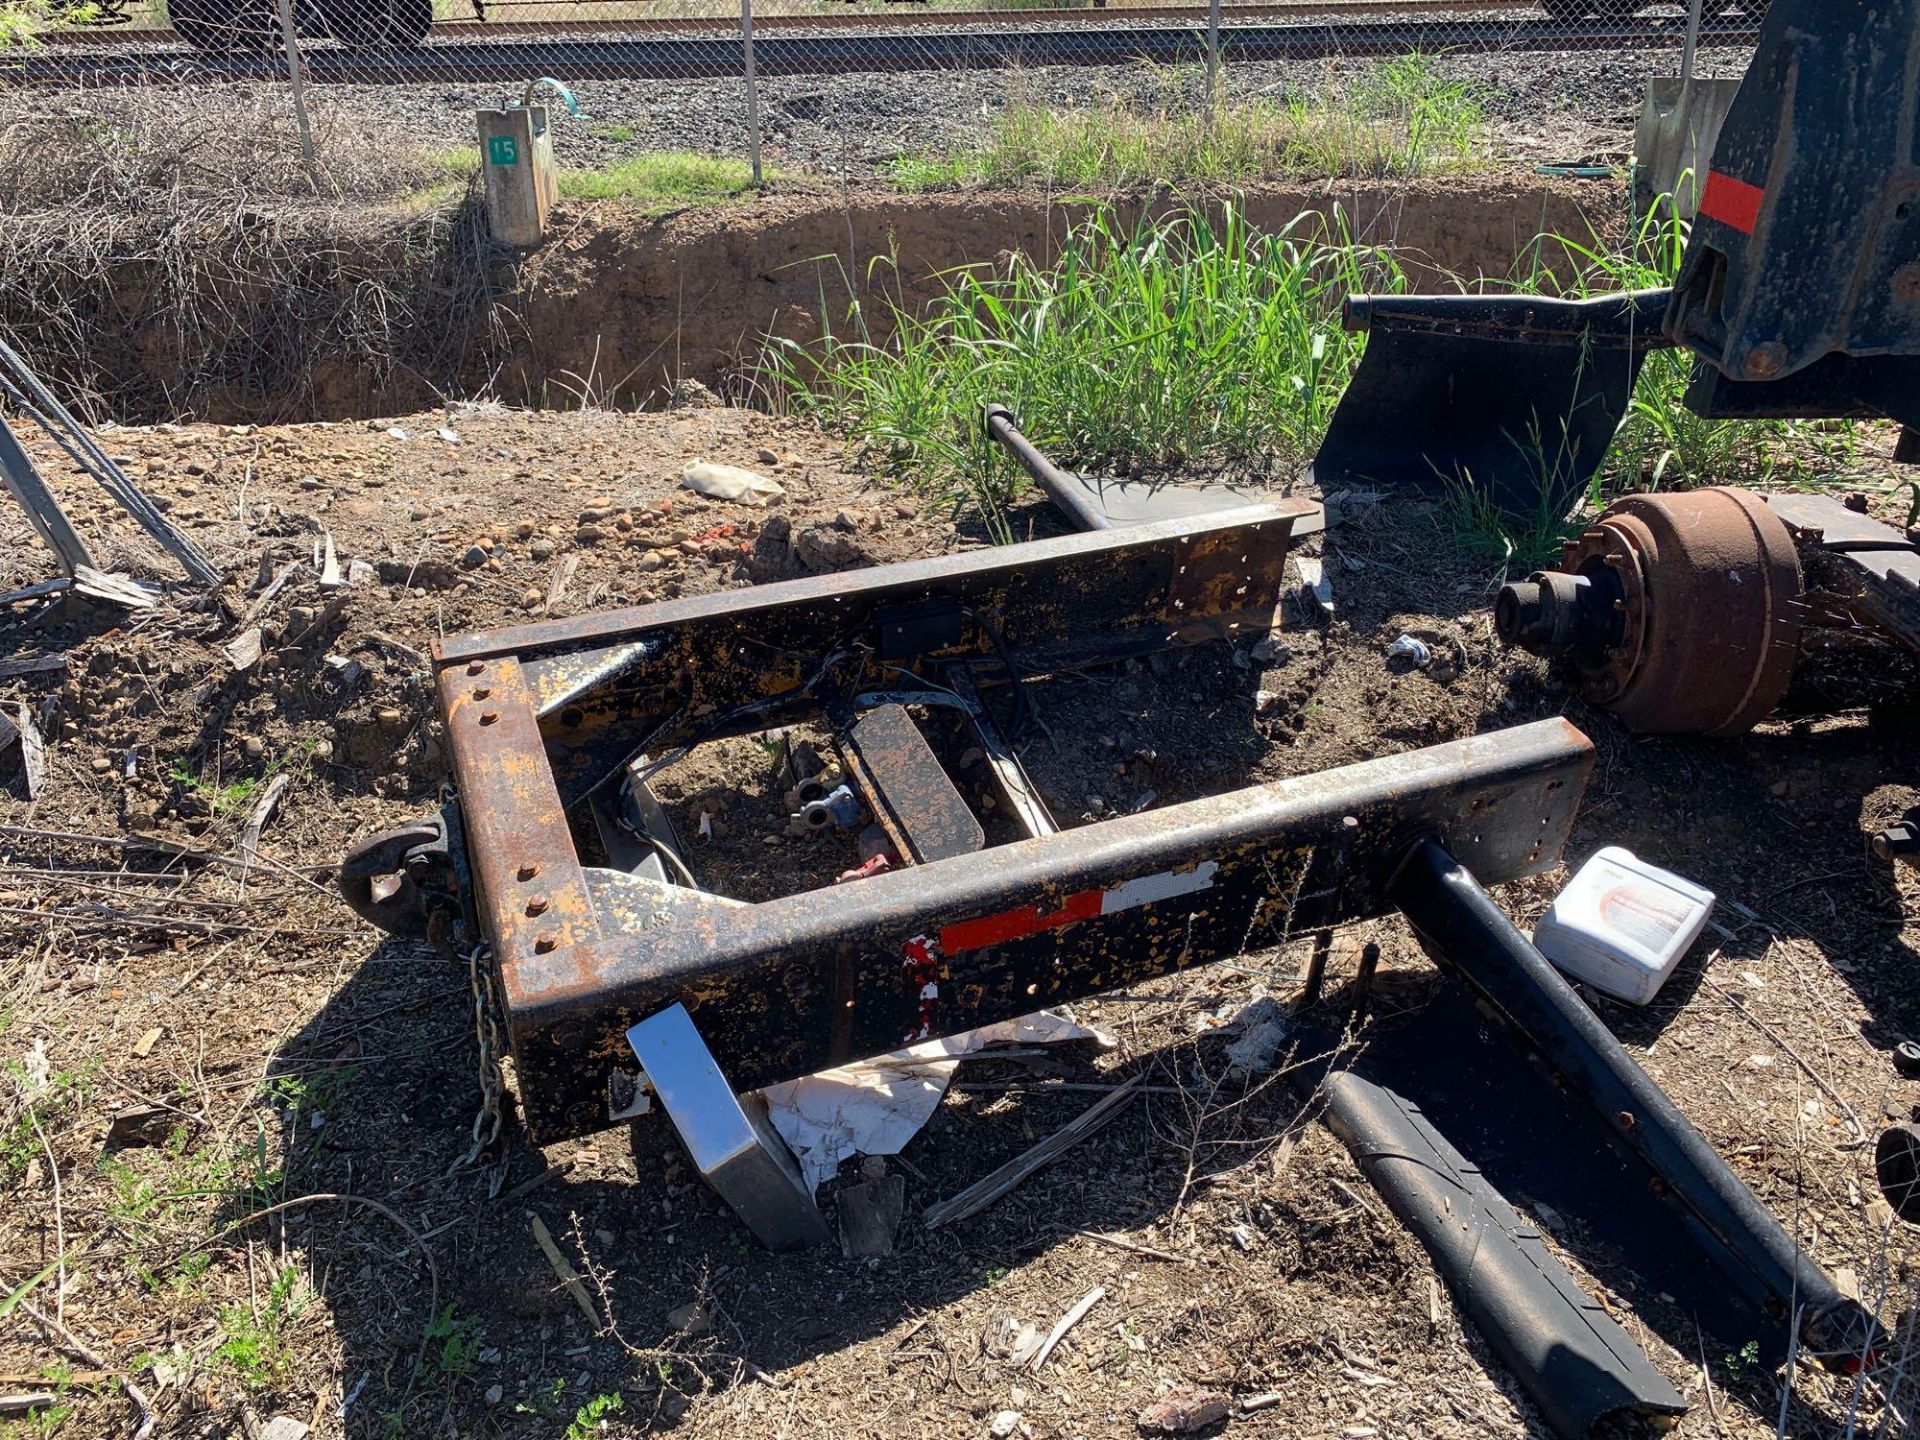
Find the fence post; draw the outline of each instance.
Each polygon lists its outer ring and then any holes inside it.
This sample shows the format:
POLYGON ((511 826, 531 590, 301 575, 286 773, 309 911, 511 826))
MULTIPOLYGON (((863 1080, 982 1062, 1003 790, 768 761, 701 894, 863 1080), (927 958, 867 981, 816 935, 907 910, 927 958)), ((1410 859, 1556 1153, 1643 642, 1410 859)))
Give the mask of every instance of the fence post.
POLYGON ((1691 0, 1682 63, 1682 87, 1683 95, 1690 92, 1703 13, 1703 0, 1691 0))
POLYGON ((741 0, 744 79, 746 90, 749 137, 749 153, 753 186, 757 188, 762 185, 761 131, 752 30, 751 0, 741 0))
POLYGON ((318 183, 314 150, 304 94, 304 68, 293 15, 291 0, 278 0, 277 9, 288 64, 292 99, 305 167, 317 191, 318 183))
POLYGON ((1209 0, 1208 23, 1208 47, 1206 90, 1206 120, 1210 129, 1213 121, 1217 92, 1219 66, 1219 37, 1221 14, 1221 0, 1209 0))

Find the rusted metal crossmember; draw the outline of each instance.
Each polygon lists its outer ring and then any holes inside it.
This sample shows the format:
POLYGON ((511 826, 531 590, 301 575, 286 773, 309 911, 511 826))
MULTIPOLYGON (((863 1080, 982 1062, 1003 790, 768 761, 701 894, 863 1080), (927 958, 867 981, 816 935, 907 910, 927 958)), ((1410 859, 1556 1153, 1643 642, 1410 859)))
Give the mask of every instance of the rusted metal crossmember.
POLYGON ((1283 502, 1205 517, 1017 545, 442 640, 435 653, 479 925, 494 947, 526 1123, 542 1144, 609 1126, 609 1079, 634 1065, 626 1030, 677 1003, 685 1006, 730 1085, 743 1091, 1272 943, 1287 934, 1388 911, 1386 871, 1415 833, 1440 834, 1463 863, 1490 883, 1537 871, 1556 861, 1592 760, 1585 737, 1556 721, 1054 833, 1038 811, 1026 838, 846 884, 748 905, 582 861, 571 822, 598 787, 621 783, 637 754, 669 758, 692 744, 824 714, 851 696, 962 675, 970 684, 944 692, 965 707, 968 692, 1205 641, 1257 637, 1275 622, 1289 536, 1317 507, 1283 502))

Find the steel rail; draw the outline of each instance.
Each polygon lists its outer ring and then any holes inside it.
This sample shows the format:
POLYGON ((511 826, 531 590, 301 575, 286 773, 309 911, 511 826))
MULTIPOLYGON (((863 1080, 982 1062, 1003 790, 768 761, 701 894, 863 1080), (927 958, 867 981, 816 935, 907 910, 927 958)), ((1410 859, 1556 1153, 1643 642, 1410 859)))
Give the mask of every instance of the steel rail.
MULTIPOLYGON (((756 45, 756 67, 762 76, 973 70, 1023 66, 1087 66, 1181 62, 1206 53, 1205 28, 1194 25, 1058 29, 889 31, 816 35, 772 34, 756 45)), ((308 82, 318 84, 365 83, 510 82, 557 70, 571 78, 669 80, 740 77, 741 47, 732 37, 663 39, 455 42, 406 49, 356 50, 316 47, 305 55, 308 82)), ((34 53, 0 61, 0 84, 169 84, 284 79, 284 58, 270 53, 202 54, 177 50, 149 52, 34 53)), ((1222 53, 1234 62, 1390 55, 1435 46, 1438 29, 1431 24, 1392 22, 1234 26, 1222 32, 1222 53)), ((1602 21, 1570 27, 1559 21, 1462 21, 1443 27, 1450 47, 1470 51, 1552 51, 1667 47, 1682 43, 1680 28, 1657 21, 1602 21)), ((1751 23, 1722 23, 1702 32, 1707 44, 1747 44, 1758 38, 1751 23)))

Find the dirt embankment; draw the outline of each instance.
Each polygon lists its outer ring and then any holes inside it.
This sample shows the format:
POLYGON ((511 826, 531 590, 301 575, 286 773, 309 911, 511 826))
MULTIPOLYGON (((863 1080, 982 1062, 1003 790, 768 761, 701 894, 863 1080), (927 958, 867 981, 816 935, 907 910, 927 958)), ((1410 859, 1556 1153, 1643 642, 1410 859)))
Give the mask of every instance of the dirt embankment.
MULTIPOLYGON (((769 331, 797 341, 818 338, 823 321, 844 334, 855 300, 871 338, 887 338, 894 306, 917 307, 937 290, 941 274, 1017 251, 1044 258, 1097 202, 1021 193, 873 194, 774 193, 750 203, 649 218, 604 203, 563 209, 548 245, 515 261, 488 251, 465 216, 386 221, 373 217, 203 217, 190 236, 149 234, 135 221, 83 238, 64 233, 9 247, 22 266, 0 289, 0 333, 13 333, 49 376, 125 422, 188 418, 258 422, 390 414, 487 392, 516 404, 641 403, 682 377, 733 390, 769 331)), ((1561 235, 1582 243, 1619 228, 1616 187, 1527 177, 1389 184, 1274 184, 1243 191, 1236 201, 1256 227, 1275 232, 1308 212, 1326 218, 1328 230, 1396 249, 1415 284, 1445 286, 1534 267, 1534 238, 1561 235)), ((1125 224, 1195 198, 1164 190, 1116 202, 1125 224)), ((1549 241, 1538 263, 1563 274, 1572 267, 1565 249, 1549 241)))
MULTIPOLYGON (((555 242, 527 262, 514 304, 527 329, 502 377, 503 388, 538 399, 538 386, 570 373, 635 400, 686 375, 717 387, 749 366, 768 332, 801 341, 819 336, 823 321, 844 336, 856 299, 869 335, 878 342, 891 335, 894 304, 917 309, 938 291, 942 275, 1013 252, 1043 258, 1097 207, 1087 196, 1064 202, 1039 194, 973 193, 929 196, 793 197, 759 205, 688 213, 655 223, 612 221, 601 211, 563 219, 555 242)), ((1324 217, 1302 233, 1342 235, 1395 249, 1415 284, 1445 286, 1513 273, 1515 261, 1542 234, 1584 241, 1609 225, 1615 192, 1567 181, 1501 179, 1467 183, 1453 179, 1409 185, 1278 185, 1259 187, 1218 203, 1238 203, 1255 228, 1275 233, 1308 214, 1324 217)), ((1114 208, 1124 226, 1194 198, 1163 190, 1121 200, 1114 208)), ((1569 265, 1565 248, 1551 244, 1543 263, 1563 273, 1569 265)))

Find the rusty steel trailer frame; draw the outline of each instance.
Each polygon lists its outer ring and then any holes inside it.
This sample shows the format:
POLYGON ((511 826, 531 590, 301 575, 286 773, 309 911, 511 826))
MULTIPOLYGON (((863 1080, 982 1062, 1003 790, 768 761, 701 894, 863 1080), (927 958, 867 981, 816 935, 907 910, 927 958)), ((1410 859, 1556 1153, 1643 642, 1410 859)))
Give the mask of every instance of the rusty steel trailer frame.
MULTIPOLYGON (((748 905, 583 862, 568 813, 629 773, 632 755, 668 756, 701 740, 783 724, 878 689, 969 680, 988 688, 1180 645, 1264 634, 1278 607, 1289 535, 1316 507, 1286 501, 1194 519, 1074 536, 441 640, 434 656, 479 924, 492 944, 527 1127, 540 1144, 609 1126, 609 1084, 632 1065, 627 1028, 676 1003, 684 1004, 735 1089, 757 1087, 1391 909, 1385 878, 1414 833, 1434 833, 1490 884, 1535 872, 1556 862, 1592 760, 1587 740, 1563 721, 1534 726, 1056 832, 1028 808, 1027 838, 836 886, 748 905)), ((1008 750, 984 703, 964 710, 993 750, 1008 750)))
MULTIPOLYGON (((354 908, 401 934, 456 913, 488 939, 528 1134, 540 1145, 614 1126, 657 1100, 701 1174, 771 1248, 822 1242, 830 1233, 757 1091, 782 1081, 1311 934, 1315 958, 1297 1014, 1316 1004, 1332 926, 1401 911, 1440 967, 1461 979, 1580 1104, 1710 1264, 1812 1355, 1866 1364, 1882 1342, 1874 1317, 1840 1293, 1481 889, 1558 863, 1595 760, 1589 739, 1560 718, 1061 830, 1018 759, 1029 682, 1182 646, 1253 639, 1276 625, 1290 539, 1321 521, 1314 503, 1286 501, 443 639, 433 655, 458 797, 441 818, 365 842, 341 869, 354 908), (876 820, 870 837, 896 868, 851 871, 827 887, 747 904, 699 890, 647 779, 702 743, 822 719, 840 753, 842 775, 876 820), (946 768, 913 713, 959 719, 943 736, 977 760, 946 768), (954 773, 992 805, 992 837, 954 773)), ((1662 1417, 1685 1406, 1625 1333, 1609 1323, 1409 1099, 1344 1071, 1326 1077, 1333 1124, 1441 1263, 1489 1334, 1564 1435, 1621 1410, 1662 1417), (1467 1218, 1433 1215, 1421 1166, 1431 1163, 1467 1218), (1419 1152, 1410 1171, 1379 1162, 1419 1152)), ((1356 1024, 1371 964, 1354 981, 1356 1024)))

